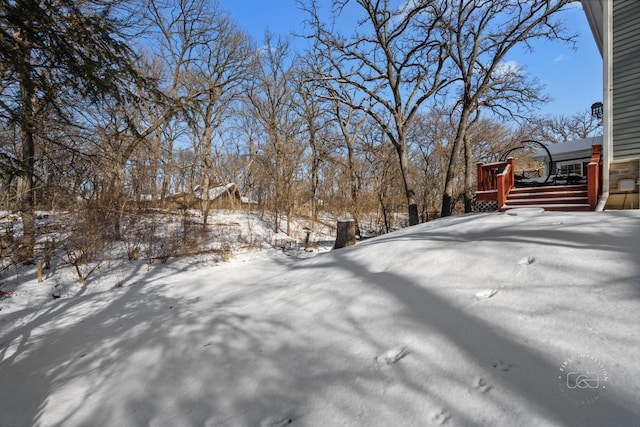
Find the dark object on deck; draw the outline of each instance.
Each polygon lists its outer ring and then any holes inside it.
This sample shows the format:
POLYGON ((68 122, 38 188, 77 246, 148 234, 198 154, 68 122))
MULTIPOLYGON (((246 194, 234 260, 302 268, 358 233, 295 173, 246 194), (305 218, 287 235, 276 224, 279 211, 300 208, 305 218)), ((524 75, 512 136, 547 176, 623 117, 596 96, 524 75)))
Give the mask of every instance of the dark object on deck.
POLYGON ((543 148, 546 152, 548 156, 549 160, 548 164, 546 168, 547 173, 546 178, 540 185, 545 185, 549 179, 551 174, 552 157, 550 152, 546 145, 540 142, 535 140, 527 139, 519 142, 520 145, 509 149, 502 154, 500 158, 501 161, 505 161, 513 151, 524 149, 528 148, 528 144, 534 144, 543 148))
POLYGON ((337 226, 337 235, 336 240, 334 245, 334 249, 337 249, 349 246, 355 245, 356 241, 355 236, 355 220, 348 218, 342 218, 338 219, 337 226))

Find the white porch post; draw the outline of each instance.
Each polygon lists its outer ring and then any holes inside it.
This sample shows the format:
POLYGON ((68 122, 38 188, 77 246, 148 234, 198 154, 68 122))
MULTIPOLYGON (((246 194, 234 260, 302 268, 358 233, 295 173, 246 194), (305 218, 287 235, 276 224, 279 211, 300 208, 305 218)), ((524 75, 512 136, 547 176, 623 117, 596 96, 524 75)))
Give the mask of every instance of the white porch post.
POLYGON ((603 102, 604 106, 603 115, 603 169, 602 184, 603 192, 609 192, 610 187, 609 166, 613 158, 613 72, 613 10, 612 1, 601 0, 603 11, 603 39, 603 62, 604 66, 603 75, 603 102))

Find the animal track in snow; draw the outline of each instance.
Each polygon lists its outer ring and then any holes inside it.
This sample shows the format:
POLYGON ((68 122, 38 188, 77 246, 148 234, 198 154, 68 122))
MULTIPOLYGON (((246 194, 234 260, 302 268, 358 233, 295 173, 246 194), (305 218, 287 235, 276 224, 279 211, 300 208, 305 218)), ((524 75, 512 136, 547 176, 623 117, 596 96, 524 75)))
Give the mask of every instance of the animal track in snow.
POLYGON ((536 258, 530 257, 522 257, 518 262, 519 265, 529 265, 533 263, 534 263, 535 259, 536 258))
POLYGON ((388 364, 388 365, 396 363, 410 353, 410 349, 406 346, 396 347, 391 349, 376 357, 375 360, 380 363, 388 364))
POLYGON ((264 419, 260 422, 259 427, 281 427, 289 425, 293 422, 293 417, 289 415, 281 415, 277 416, 270 416, 264 419))
POLYGON ((475 294, 475 298, 479 300, 488 299, 495 295, 498 291, 499 290, 493 289, 488 289, 479 292, 475 294))
POLYGON ((475 377, 474 382, 474 387, 482 393, 484 393, 488 391, 493 387, 487 383, 484 379, 478 376, 479 377, 475 377))
POLYGON ((501 360, 497 361, 499 362, 495 362, 492 364, 493 368, 498 369, 501 371, 506 372, 507 372, 514 366, 510 364, 501 360))
POLYGON ((439 425, 443 425, 452 417, 443 409, 439 410, 432 411, 430 415, 431 421, 439 425))

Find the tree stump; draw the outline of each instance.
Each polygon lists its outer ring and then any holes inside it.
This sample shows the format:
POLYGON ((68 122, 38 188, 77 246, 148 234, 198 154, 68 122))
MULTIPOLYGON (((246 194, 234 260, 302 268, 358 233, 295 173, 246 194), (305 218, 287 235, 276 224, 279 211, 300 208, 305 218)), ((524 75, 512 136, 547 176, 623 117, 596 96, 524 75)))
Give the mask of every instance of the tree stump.
POLYGON ((334 245, 334 249, 337 249, 349 246, 355 245, 356 241, 355 236, 355 220, 348 218, 342 218, 338 219, 337 226, 337 235, 336 240, 334 245))
POLYGON ((306 234, 305 239, 305 250, 308 251, 312 249, 312 245, 311 241, 310 236, 313 231, 314 230, 308 227, 306 227, 302 230, 304 230, 306 234))

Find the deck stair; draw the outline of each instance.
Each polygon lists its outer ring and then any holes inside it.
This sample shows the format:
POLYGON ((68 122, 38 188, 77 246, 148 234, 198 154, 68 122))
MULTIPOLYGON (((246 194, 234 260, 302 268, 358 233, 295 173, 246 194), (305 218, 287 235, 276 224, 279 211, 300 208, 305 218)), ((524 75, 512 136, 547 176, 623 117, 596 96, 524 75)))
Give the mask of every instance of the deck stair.
POLYGON ((544 208, 545 210, 562 211, 587 211, 591 210, 588 200, 587 185, 558 185, 556 186, 530 187, 528 188, 513 188, 509 193, 507 197, 506 202, 499 210, 504 211, 515 208, 544 208))

